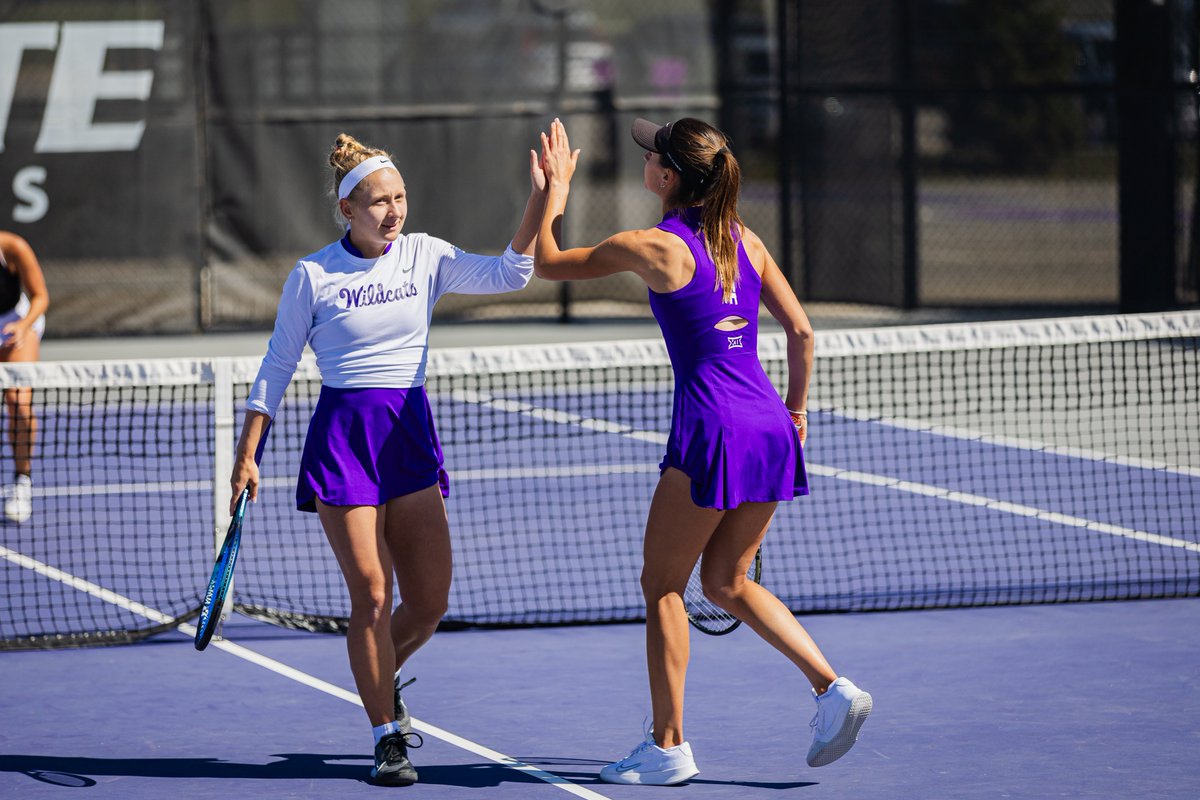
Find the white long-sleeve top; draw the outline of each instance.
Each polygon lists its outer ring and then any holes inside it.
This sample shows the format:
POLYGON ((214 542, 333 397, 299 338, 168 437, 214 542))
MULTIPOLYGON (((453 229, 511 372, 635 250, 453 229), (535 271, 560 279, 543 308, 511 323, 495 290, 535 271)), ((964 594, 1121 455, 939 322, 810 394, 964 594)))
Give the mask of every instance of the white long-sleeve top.
POLYGON ((373 260, 354 256, 338 240, 299 261, 285 282, 267 351, 248 396, 245 408, 274 416, 307 343, 313 348, 323 384, 337 388, 380 387, 408 388, 424 384, 430 320, 437 300, 446 293, 487 294, 519 290, 528 284, 533 271, 533 257, 518 254, 509 246, 501 257, 471 254, 435 237, 418 233, 400 236, 383 255, 373 260))

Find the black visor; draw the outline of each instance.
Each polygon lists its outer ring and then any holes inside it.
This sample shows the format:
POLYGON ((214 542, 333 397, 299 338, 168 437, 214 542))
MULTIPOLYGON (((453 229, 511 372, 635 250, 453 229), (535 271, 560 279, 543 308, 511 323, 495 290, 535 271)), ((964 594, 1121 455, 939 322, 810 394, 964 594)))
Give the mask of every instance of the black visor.
POLYGON ((662 155, 666 160, 667 164, 684 177, 695 183, 702 185, 707 181, 707 175, 684 164, 672 149, 670 145, 670 137, 674 122, 661 126, 641 118, 636 118, 632 126, 631 133, 633 138, 637 144, 647 150, 662 155))

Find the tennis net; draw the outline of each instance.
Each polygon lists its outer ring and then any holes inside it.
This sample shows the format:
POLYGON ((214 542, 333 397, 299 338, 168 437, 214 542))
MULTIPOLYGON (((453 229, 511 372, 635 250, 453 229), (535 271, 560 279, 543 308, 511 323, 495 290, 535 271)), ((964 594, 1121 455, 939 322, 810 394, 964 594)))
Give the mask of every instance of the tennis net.
MULTIPOLYGON (((1200 311, 1163 314, 820 332, 809 407, 811 431, 806 453, 813 495, 780 506, 763 549, 764 582, 798 614, 1200 595, 1200 311)), ((643 526, 669 427, 673 376, 661 341, 430 351, 428 386, 451 478, 450 517, 456 572, 446 625, 516 625, 630 621, 644 618, 639 582, 643 526)), ((0 372, 7 401, 29 392, 38 423, 33 514, 25 523, 4 523, 0 579, 7 612, 0 619, 0 649, 128 642, 175 626, 197 614, 229 503, 228 477, 243 401, 260 359, 215 359, 5 365, 0 372)), ((307 359, 289 389, 265 448, 261 501, 249 510, 233 593, 236 611, 294 628, 343 630, 349 604, 316 516, 294 510, 294 481, 309 417, 321 382, 307 359)), ((779 386, 787 363, 782 336, 763 333, 759 357, 779 386)))

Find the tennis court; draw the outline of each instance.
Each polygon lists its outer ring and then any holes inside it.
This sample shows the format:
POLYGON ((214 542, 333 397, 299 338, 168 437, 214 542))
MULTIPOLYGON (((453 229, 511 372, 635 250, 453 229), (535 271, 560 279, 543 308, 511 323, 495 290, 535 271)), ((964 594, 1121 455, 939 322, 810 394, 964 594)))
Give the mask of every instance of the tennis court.
MULTIPOLYGON (((689 797, 824 796, 1195 797, 1198 791, 1200 596, 1200 314, 1165 314, 820 333, 808 461, 814 496, 782 506, 764 549, 764 582, 800 614, 835 665, 876 696, 876 711, 851 757, 819 771, 802 766, 812 706, 801 677, 747 630, 720 639, 694 635, 687 724, 702 775, 677 792, 689 797)), ((10 611, 1 626, 4 696, 0 792, 41 797, 83 787, 112 796, 323 796, 368 791, 365 717, 355 703, 342 637, 308 633, 341 629, 349 606, 315 518, 291 511, 294 468, 319 380, 304 363, 272 432, 264 460, 266 492, 249 514, 226 641, 197 654, 188 637, 223 523, 234 419, 258 359, 216 358, 5 368, 4 385, 33 385, 41 426, 34 518, 4 528, 0 583, 10 611), (136 641, 126 648, 69 646, 136 641)), ((651 790, 597 784, 598 769, 633 746, 649 708, 642 657, 639 542, 670 415, 670 368, 660 341, 431 350, 429 384, 452 482, 450 509, 457 563, 447 627, 412 661, 412 708, 428 744, 414 756, 422 795, 453 797, 489 789, 497 796, 623 796, 651 790)), ((781 340, 764 335, 759 353, 774 378, 784 365, 781 340)))
MULTIPOLYGON (((1195 798, 1197 785, 1199 602, 1185 599, 812 616, 802 620, 840 666, 873 692, 878 706, 853 753, 820 771, 803 766, 812 705, 796 672, 751 633, 741 629, 725 637, 694 636, 686 723, 702 774, 684 786, 666 790, 599 784, 596 777, 603 763, 625 754, 648 710, 639 624, 459 632, 438 634, 410 663, 417 681, 406 694, 427 744, 412 754, 422 777, 405 795, 436 798, 640 797, 658 793, 690 798, 854 797, 1035 798, 1195 798), (475 745, 538 767, 586 791, 569 794, 475 745), (446 740, 430 732, 430 724, 469 741, 446 740)), ((226 630, 231 642, 340 688, 339 696, 230 654, 216 643, 199 655, 186 635, 172 632, 135 646, 3 653, 0 676, 7 688, 0 709, 0 794, 7 797, 188 798, 378 797, 385 790, 363 782, 370 763, 363 710, 344 698, 353 695, 342 638, 289 631, 235 617, 226 630)))

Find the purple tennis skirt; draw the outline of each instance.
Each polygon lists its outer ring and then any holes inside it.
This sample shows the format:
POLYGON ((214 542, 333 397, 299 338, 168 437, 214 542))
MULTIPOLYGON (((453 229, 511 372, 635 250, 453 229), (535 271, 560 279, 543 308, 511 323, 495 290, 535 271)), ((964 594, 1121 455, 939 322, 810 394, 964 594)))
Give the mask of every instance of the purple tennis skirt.
POLYGON ((449 496, 449 478, 443 467, 443 455, 424 386, 408 388, 370 388, 342 389, 323 386, 308 429, 300 467, 296 494, 298 510, 316 512, 316 498, 329 506, 381 505, 394 498, 438 484, 444 498, 449 496))

